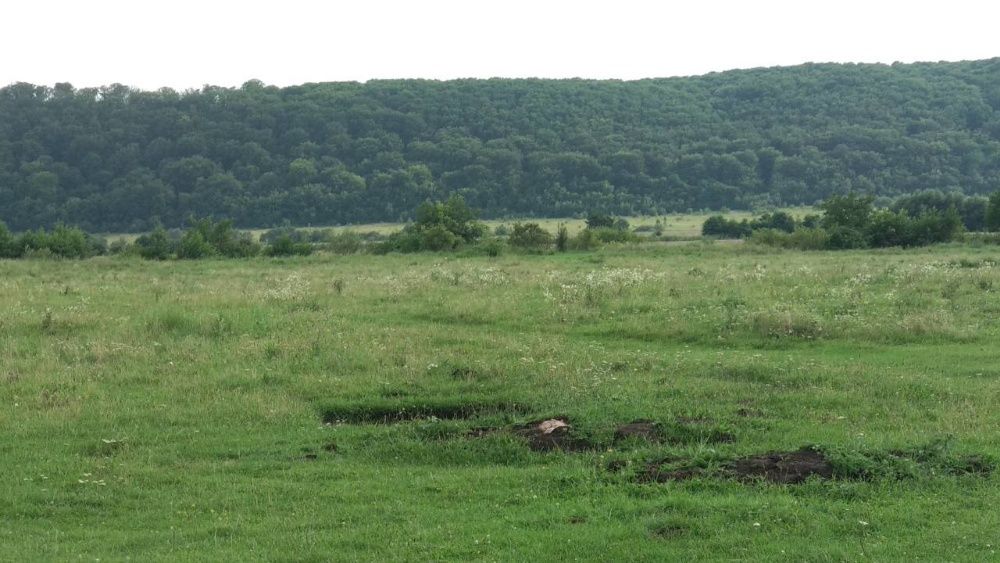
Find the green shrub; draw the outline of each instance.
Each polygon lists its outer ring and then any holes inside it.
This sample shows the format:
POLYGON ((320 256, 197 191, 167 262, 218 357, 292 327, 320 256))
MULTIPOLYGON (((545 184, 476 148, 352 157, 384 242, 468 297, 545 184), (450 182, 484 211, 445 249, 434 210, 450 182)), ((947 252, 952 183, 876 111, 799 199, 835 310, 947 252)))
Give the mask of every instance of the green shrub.
POLYGON ((569 244, 569 240, 568 229, 564 224, 560 224, 558 228, 556 237, 555 238, 555 242, 556 248, 558 252, 565 252, 568 248, 569 244))
POLYGON ((829 247, 829 235, 824 229, 818 228, 798 227, 791 233, 786 235, 787 247, 796 249, 807 250, 821 250, 829 247))
POLYGON ((196 229, 190 229, 184 233, 177 247, 177 257, 181 259, 198 259, 207 257, 213 255, 215 251, 211 244, 205 238, 202 232, 196 229))
POLYGON ((416 222, 391 235, 384 241, 372 247, 372 253, 379 254, 394 252, 442 251, 457 249, 461 245, 476 242, 484 236, 487 230, 484 224, 475 220, 475 212, 467 206, 462 196, 454 195, 444 202, 426 202, 418 206, 416 222))
POLYGON ((551 234, 536 223, 514 223, 510 234, 508 238, 508 243, 512 246, 523 250, 534 251, 540 251, 545 250, 551 247, 553 243, 553 238, 551 234))
POLYGON ((829 235, 824 229, 799 227, 790 233, 773 229, 762 229, 754 231, 748 242, 758 244, 781 248, 805 250, 822 250, 829 247, 829 235))
MULTIPOLYGON (((243 258, 255 256, 260 253, 260 246, 249 233, 244 233, 236 230, 231 220, 223 220, 215 222, 208 218, 198 220, 188 219, 191 224, 186 236, 193 231, 199 233, 201 238, 211 249, 202 256, 217 254, 232 258, 243 258)), ((191 235, 191 239, 188 243, 190 248, 179 250, 179 255, 189 251, 196 254, 200 251, 196 249, 198 237, 191 235)), ((182 248, 185 243, 182 236, 182 248)), ((186 255, 185 258, 195 257, 186 255)))
POLYGON ((788 244, 788 238, 786 233, 772 229, 760 229, 752 233, 749 239, 749 243, 776 247, 785 248, 788 244))
POLYGON ((727 238, 745 238, 751 235, 752 231, 750 224, 747 220, 738 221, 727 219, 721 215, 710 216, 703 224, 702 229, 702 235, 707 236, 727 238))
MULTIPOLYGON (((452 195, 444 202, 426 202, 420 205, 416 212, 415 228, 418 232, 433 231, 424 241, 430 250, 442 250, 447 248, 453 238, 458 238, 465 242, 473 242, 485 235, 487 229, 484 224, 476 221, 476 212, 467 206, 462 195, 452 195), (450 233, 452 237, 444 235, 445 232, 450 233)), ((457 243, 451 245, 451 248, 457 247, 457 243)))
POLYGON ((858 249, 867 247, 867 240, 865 234, 860 230, 851 227, 838 225, 828 230, 829 238, 828 243, 828 247, 835 250, 848 249, 858 249))
POLYGON ((461 242, 462 238, 450 230, 444 224, 434 225, 424 230, 420 235, 420 249, 424 250, 437 251, 453 250, 457 248, 461 242))
POLYGON ((465 256, 485 256, 493 258, 502 255, 505 247, 506 246, 503 241, 497 238, 490 238, 468 248, 461 254, 465 256))
POLYGON ((593 229, 600 228, 614 228, 615 224, 615 217, 602 213, 591 212, 585 220, 587 228, 593 229))
POLYGON ((991 194, 989 198, 985 214, 985 227, 990 232, 1000 232, 1000 190, 991 194))
POLYGON ((904 213, 899 213, 885 210, 873 213, 870 224, 867 225, 865 233, 868 240, 868 245, 875 247, 907 246, 910 240, 910 218, 904 213))
POLYGON ((953 208, 944 213, 933 211, 927 212, 911 220, 909 227, 909 246, 917 246, 950 241, 959 237, 964 229, 961 219, 956 210, 953 208))
POLYGON ((614 228, 601 228, 593 229, 587 228, 586 231, 592 231, 594 236, 602 243, 620 243, 637 242, 640 240, 638 236, 626 230, 622 230, 614 228))
MULTIPOLYGON (((822 220, 822 226, 831 232, 831 239, 840 237, 847 243, 854 243, 854 235, 845 230, 839 235, 835 235, 833 231, 838 228, 845 229, 859 233, 864 231, 874 210, 873 203, 875 199, 871 196, 863 196, 851 193, 847 195, 830 197, 819 206, 824 212, 822 220)), ((856 246, 844 246, 843 248, 860 248, 856 246)))
POLYGON ((275 257, 280 256, 291 256, 296 255, 303 256, 311 254, 313 250, 312 245, 308 242, 293 240, 291 235, 284 233, 264 248, 264 255, 275 257))
POLYGON ((165 229, 161 226, 157 226, 151 233, 138 237, 135 242, 139 255, 143 258, 148 259, 165 260, 171 258, 177 250, 177 241, 173 240, 165 229))
POLYGON ((81 230, 67 227, 63 225, 57 225, 55 229, 48 235, 46 243, 47 248, 56 256, 67 258, 82 258, 88 256, 89 250, 89 245, 87 239, 87 235, 81 230))
POLYGON ((332 253, 345 255, 360 252, 364 244, 360 235, 350 230, 345 230, 340 232, 327 235, 326 242, 326 248, 332 253))
POLYGON ((766 229, 772 229, 789 233, 793 232, 797 225, 796 220, 788 213, 782 211, 778 211, 773 213, 766 213, 755 219, 750 222, 749 226, 751 230, 766 229))
POLYGON ((584 228, 571 241, 570 245, 573 249, 580 250, 593 250, 600 246, 601 242, 595 235, 593 230, 589 228, 584 228))
POLYGON ((16 237, 11 233, 3 222, 0 222, 0 258, 20 258, 22 251, 17 242, 16 237))
POLYGON ((135 255, 138 253, 138 249, 134 244, 130 244, 127 240, 119 238, 113 241, 108 247, 108 253, 112 255, 135 255))

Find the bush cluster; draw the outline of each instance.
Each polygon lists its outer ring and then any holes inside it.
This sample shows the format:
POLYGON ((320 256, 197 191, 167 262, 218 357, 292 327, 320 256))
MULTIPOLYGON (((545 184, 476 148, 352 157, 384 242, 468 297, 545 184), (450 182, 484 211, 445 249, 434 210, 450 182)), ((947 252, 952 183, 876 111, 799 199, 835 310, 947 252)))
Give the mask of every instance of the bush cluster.
POLYGON ((107 253, 108 249, 106 241, 102 238, 90 235, 77 228, 58 224, 51 232, 41 229, 34 231, 29 231, 16 235, 9 230, 4 223, 0 222, 0 258, 18 258, 36 256, 49 256, 65 258, 85 258, 107 253))
MULTIPOLYGON (((824 213, 819 219, 809 219, 797 222, 792 218, 791 224, 780 227, 770 226, 750 229, 750 240, 755 243, 780 247, 812 250, 821 249, 848 249, 921 246, 954 240, 962 234, 965 228, 962 218, 955 206, 942 211, 932 207, 925 208, 916 215, 910 215, 905 205, 897 209, 875 209, 872 196, 851 195, 831 197, 820 205, 824 213)), ((708 229, 717 229, 720 223, 716 221, 708 229)))
POLYGON ((703 236, 708 236, 724 238, 748 238, 757 230, 773 230, 790 233, 800 226, 810 228, 815 227, 819 217, 810 215, 799 221, 786 212, 779 211, 772 213, 766 213, 756 218, 749 220, 728 219, 721 215, 715 215, 708 218, 704 223, 702 229, 703 236))
POLYGON ((169 232, 162 227, 158 227, 148 234, 138 237, 134 243, 118 250, 124 253, 134 253, 146 259, 166 260, 171 258, 184 259, 197 259, 218 256, 232 258, 246 258, 258 255, 262 250, 262 246, 251 234, 236 230, 230 220, 214 221, 208 218, 198 219, 191 218, 187 229, 182 232, 169 232))
POLYGON ((444 202, 425 202, 418 207, 415 222, 392 234, 384 241, 373 248, 376 253, 456 250, 461 246, 474 243, 482 238, 487 232, 486 225, 476 220, 476 212, 469 207, 461 196, 454 195, 444 202))

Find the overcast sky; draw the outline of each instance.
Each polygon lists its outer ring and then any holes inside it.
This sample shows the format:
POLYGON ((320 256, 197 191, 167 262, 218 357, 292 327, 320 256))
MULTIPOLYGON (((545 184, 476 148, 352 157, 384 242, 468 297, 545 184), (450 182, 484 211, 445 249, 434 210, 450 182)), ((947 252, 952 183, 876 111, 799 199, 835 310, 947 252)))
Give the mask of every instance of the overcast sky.
POLYGON ((452 0, 258 1, 184 0, 10 1, 0 9, 0 85, 20 81, 42 84, 69 82, 81 88, 118 82, 147 89, 165 86, 182 89, 211 84, 235 87, 254 77, 274 85, 379 78, 533 77, 641 78, 699 74, 730 69, 818 62, 872 62, 960 60, 1000 57, 1000 38, 995 29, 1000 17, 1000 2, 955 0, 933 2, 863 1, 647 1, 452 0))

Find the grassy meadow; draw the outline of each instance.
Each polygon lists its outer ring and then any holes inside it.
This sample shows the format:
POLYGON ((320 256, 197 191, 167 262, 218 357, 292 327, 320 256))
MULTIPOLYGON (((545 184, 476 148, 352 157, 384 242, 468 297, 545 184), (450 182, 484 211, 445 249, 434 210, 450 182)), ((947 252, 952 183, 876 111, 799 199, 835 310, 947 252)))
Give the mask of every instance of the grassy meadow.
MULTIPOLYGON (((653 227, 659 220, 664 237, 678 239, 695 239, 702 235, 702 225, 709 216, 720 214, 716 212, 702 212, 687 214, 670 214, 659 216, 628 216, 623 218, 628 221, 631 227, 653 227)), ((510 226, 517 221, 536 223, 549 232, 555 233, 560 225, 566 225, 569 235, 576 235, 587 226, 584 218, 528 218, 526 219, 492 219, 483 221, 491 232, 501 225, 510 226)), ((405 223, 369 223, 328 227, 336 232, 351 231, 359 233, 377 233, 381 235, 388 235, 401 229, 405 223)), ((813 213, 819 213, 818 209, 811 207, 791 207, 782 209, 797 218, 813 213)), ((728 211, 724 215, 731 220, 753 219, 755 213, 748 211, 728 211)), ((114 233, 105 235, 109 241, 121 240, 131 242, 140 236, 134 233, 114 233)), ((269 229, 252 229, 248 231, 258 237, 269 229)), ((303 230, 322 229, 327 227, 303 227, 303 230)))
POLYGON ((909 250, 801 252, 699 242, 680 245, 645 244, 581 253, 487 257, 435 254, 155 262, 131 258, 0 261, 0 451, 5 477, 0 485, 0 560, 558 560, 934 560, 979 561, 995 559, 1000 540, 1000 408, 1000 247, 949 245, 909 250), (823 453, 833 475, 788 485, 735 475, 740 459, 804 447, 823 453), (517 425, 559 417, 572 428, 573 446, 536 451, 517 425), (659 423, 657 437, 616 436, 617 427, 639 419, 659 423))

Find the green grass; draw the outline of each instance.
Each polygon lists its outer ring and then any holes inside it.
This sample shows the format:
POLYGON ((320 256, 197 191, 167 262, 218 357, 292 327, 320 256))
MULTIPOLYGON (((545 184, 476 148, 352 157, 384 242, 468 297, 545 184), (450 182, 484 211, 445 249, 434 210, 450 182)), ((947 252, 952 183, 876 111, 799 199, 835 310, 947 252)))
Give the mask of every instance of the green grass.
POLYGON ((963 470, 974 457, 992 468, 1000 457, 998 339, 1000 248, 948 246, 911 250, 801 253, 727 244, 611 247, 595 253, 487 258, 428 255, 154 262, 113 257, 78 261, 0 261, 0 453, 6 479, 0 487, 0 560, 384 560, 469 559, 501 560, 991 560, 1000 541, 1000 484, 997 475, 963 470), (836 464, 838 478, 785 486, 728 478, 725 468, 739 457, 816 445, 836 464), (562 415, 592 447, 575 453, 533 451, 510 427, 562 415), (640 484, 642 468, 665 459, 706 472, 693 480, 640 484), (664 442, 614 441, 615 426, 640 418, 661 422, 664 442))
MULTIPOLYGON (((632 227, 653 226, 660 221, 664 237, 688 239, 701 236, 702 225, 709 216, 718 214, 722 212, 707 212, 709 213, 667 214, 660 216, 632 216, 624 217, 632 227)), ((556 233, 560 225, 565 225, 570 235, 575 235, 587 225, 583 218, 562 218, 491 219, 483 221, 491 231, 501 225, 511 226, 516 221, 537 223, 552 234, 556 233)), ((361 233, 375 232, 386 236, 403 228, 406 223, 370 223, 331 227, 335 232, 350 231, 361 233)), ((783 209, 797 218, 819 211, 811 207, 793 207, 783 209)), ((723 213, 727 218, 739 220, 752 218, 757 214, 747 211, 731 211, 723 213)), ((109 241, 122 240, 130 242, 138 238, 138 234, 109 234, 105 236, 109 241)), ((251 233, 258 237, 269 229, 251 229, 251 233)), ((324 228, 325 227, 304 227, 305 230, 324 228)))

